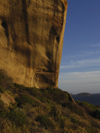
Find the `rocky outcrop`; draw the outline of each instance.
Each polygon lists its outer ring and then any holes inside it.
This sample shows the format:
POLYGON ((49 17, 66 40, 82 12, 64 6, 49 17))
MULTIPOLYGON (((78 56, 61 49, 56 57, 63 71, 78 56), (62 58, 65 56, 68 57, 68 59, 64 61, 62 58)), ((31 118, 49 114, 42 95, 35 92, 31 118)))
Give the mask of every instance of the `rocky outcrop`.
POLYGON ((0 93, 1 98, 0 99, 2 102, 9 106, 11 104, 15 104, 15 100, 10 94, 6 93, 0 93))
POLYGON ((67 5, 67 1, 65 0, 11 0, 0 0, 0 69, 2 69, 6 70, 8 74, 12 77, 14 82, 25 85, 26 86, 35 86, 40 88, 49 86, 50 85, 54 87, 58 87, 58 80, 59 70, 62 52, 63 40, 66 19, 67 5))

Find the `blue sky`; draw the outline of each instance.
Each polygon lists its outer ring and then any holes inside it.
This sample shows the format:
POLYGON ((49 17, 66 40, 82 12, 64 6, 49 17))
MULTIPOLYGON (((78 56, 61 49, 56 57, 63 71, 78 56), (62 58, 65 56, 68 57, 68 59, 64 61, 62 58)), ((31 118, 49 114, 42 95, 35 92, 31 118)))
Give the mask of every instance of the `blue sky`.
POLYGON ((68 2, 68 8, 66 24, 64 39, 63 49, 62 58, 60 69, 59 82, 59 88, 60 88, 71 93, 89 92, 90 93, 100 93, 100 0, 67 0, 68 2))

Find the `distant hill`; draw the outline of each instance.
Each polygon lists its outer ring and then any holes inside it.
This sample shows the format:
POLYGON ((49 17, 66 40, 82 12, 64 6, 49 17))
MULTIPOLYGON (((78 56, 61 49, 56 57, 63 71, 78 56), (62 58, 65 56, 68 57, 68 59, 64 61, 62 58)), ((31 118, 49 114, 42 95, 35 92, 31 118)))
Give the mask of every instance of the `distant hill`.
POLYGON ((78 100, 84 102, 88 102, 95 105, 99 105, 100 107, 100 94, 99 93, 95 94, 85 93, 87 94, 82 94, 72 95, 72 96, 74 100, 78 100))
POLYGON ((70 94, 61 90, 57 88, 55 89, 51 87, 49 87, 45 89, 38 89, 34 87, 24 87, 24 86, 13 83, 11 78, 7 76, 5 72, 1 71, 0 72, 0 133, 83 133, 95 133, 93 132, 99 133, 100 131, 100 108, 86 102, 74 101, 70 94))
POLYGON ((91 95, 91 93, 82 92, 84 93, 79 93, 76 95, 84 96, 91 95))

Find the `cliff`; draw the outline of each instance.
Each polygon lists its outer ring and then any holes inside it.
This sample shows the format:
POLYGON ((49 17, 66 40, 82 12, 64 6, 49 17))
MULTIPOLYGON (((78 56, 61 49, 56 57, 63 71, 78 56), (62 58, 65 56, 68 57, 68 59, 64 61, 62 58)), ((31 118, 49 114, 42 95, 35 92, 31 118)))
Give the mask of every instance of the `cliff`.
POLYGON ((47 1, 41 0, 0 0, 0 69, 3 69, 7 71, 8 75, 12 77, 14 82, 27 86, 34 86, 40 88, 49 86, 57 87, 58 85, 58 80, 59 70, 62 52, 63 40, 66 19, 67 7, 67 1, 65 0, 45 0, 47 1))

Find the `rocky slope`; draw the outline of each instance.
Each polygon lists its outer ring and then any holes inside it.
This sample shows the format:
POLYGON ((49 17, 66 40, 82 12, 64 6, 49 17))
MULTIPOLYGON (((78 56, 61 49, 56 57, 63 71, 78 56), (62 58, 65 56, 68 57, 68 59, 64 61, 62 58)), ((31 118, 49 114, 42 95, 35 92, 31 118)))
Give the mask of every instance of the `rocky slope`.
POLYGON ((57 88, 57 89, 50 87, 49 87, 45 89, 38 89, 35 87, 25 87, 12 82, 12 79, 7 76, 4 72, 0 70, 0 133, 100 133, 100 106, 95 106, 91 104, 84 102, 74 101, 69 94, 69 93, 63 91, 57 88))
POLYGON ((12 77, 14 82, 25 85, 26 86, 35 86, 39 88, 50 86, 57 87, 58 85, 58 79, 60 63, 61 59, 63 42, 63 38, 65 26, 66 17, 67 9, 67 1, 65 0, 45 0, 47 1, 41 0, 17 0, 19 1, 13 0, 0 0, 0 69, 2 69, 6 70, 8 74, 12 77))

